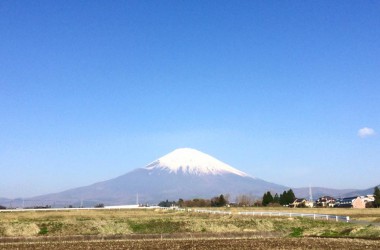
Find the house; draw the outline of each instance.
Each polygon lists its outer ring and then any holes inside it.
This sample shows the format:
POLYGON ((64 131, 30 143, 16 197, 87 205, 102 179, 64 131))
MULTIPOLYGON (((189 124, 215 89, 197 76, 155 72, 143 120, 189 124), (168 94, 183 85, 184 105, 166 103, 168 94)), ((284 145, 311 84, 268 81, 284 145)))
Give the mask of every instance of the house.
POLYGON ((356 197, 348 197, 340 199, 338 199, 336 203, 336 207, 342 208, 346 207, 351 208, 365 208, 365 203, 364 198, 363 198, 359 196, 354 196, 356 197))
POLYGON ((294 203, 289 204, 289 207, 306 207, 306 201, 307 203, 306 199, 302 198, 297 198, 292 202, 294 203))
POLYGON ((306 201, 305 204, 306 207, 313 208, 314 206, 314 201, 306 201))
POLYGON ((373 194, 369 194, 371 195, 361 196, 361 197, 364 201, 366 203, 370 202, 374 202, 375 200, 375 198, 373 194))
POLYGON ((319 207, 334 207, 336 200, 336 199, 330 196, 323 196, 317 199, 319 200, 316 201, 316 205, 319 207))

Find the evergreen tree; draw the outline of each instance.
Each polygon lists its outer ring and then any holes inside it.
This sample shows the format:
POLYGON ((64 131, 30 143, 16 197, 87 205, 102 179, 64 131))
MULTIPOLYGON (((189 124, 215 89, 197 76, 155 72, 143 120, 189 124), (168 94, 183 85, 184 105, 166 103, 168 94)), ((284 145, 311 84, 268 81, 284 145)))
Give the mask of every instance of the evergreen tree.
POLYGON ((273 198, 273 203, 279 203, 280 201, 280 199, 277 193, 276 193, 274 197, 273 198))
POLYGON ((288 201, 287 199, 287 204, 293 203, 296 198, 294 193, 292 189, 289 189, 287 193, 287 197, 288 201))
POLYGON ((267 193, 264 193, 262 199, 262 205, 265 206, 267 205, 267 193))
POLYGON ((223 197, 225 196, 221 194, 219 197, 215 197, 211 199, 211 206, 216 207, 221 207, 226 205, 228 201, 223 197))
POLYGON ((225 198, 223 194, 222 193, 219 197, 219 206, 225 206, 227 204, 227 200, 225 198))
POLYGON ((280 195, 279 199, 279 203, 282 205, 288 205, 294 201, 295 200, 295 196, 293 190, 291 189, 287 190, 289 191, 284 191, 283 194, 280 195))
POLYGON ((263 206, 267 206, 268 204, 273 202, 273 198, 272 194, 268 191, 267 193, 264 193, 262 202, 263 206))
POLYGON ((281 205, 286 205, 286 199, 287 193, 285 190, 281 195, 280 193, 280 197, 279 201, 281 205))
POLYGON ((374 189, 374 199, 375 197, 374 203, 374 207, 380 207, 380 190, 378 186, 377 185, 374 189))

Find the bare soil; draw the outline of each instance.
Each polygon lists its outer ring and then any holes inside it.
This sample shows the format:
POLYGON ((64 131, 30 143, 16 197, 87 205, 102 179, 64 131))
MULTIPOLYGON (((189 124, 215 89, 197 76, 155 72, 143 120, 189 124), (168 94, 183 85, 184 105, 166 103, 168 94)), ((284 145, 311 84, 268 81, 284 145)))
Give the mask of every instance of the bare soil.
POLYGON ((132 240, 102 240, 80 241, 66 241, 44 242, 28 242, 0 243, 0 249, 53 249, 58 250, 62 249, 66 250, 75 249, 380 249, 380 241, 376 240, 355 239, 315 238, 281 238, 275 237, 273 238, 235 239, 227 239, 223 238, 217 239, 201 239, 197 238, 179 239, 154 239, 132 240))

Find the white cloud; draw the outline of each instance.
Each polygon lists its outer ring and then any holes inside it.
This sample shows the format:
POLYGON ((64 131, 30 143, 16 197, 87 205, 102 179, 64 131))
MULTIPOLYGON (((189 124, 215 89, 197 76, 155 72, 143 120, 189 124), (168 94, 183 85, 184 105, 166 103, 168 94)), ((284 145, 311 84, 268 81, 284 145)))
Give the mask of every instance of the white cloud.
POLYGON ((374 130, 374 129, 366 127, 359 129, 358 132, 358 136, 362 138, 373 136, 376 134, 374 130))

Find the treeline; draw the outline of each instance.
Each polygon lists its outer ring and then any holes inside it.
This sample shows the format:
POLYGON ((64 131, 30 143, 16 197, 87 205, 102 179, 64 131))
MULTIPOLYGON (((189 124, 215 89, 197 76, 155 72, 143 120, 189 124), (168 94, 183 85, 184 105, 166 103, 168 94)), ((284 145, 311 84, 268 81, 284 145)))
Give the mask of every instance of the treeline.
POLYGON ((190 200, 186 200, 180 199, 176 202, 177 201, 171 201, 165 200, 167 201, 161 201, 158 205, 158 206, 165 207, 177 206, 182 207, 221 207, 226 206, 228 203, 229 205, 228 196, 226 197, 225 195, 221 194, 220 196, 216 196, 210 199, 204 199, 198 198, 190 200))
POLYGON ((374 197, 375 199, 373 203, 373 206, 377 208, 380 208, 380 190, 378 186, 377 185, 374 189, 374 197))
POLYGON ((378 186, 377 185, 374 189, 374 194, 373 192, 374 197, 374 201, 372 202, 368 202, 366 205, 366 207, 371 208, 380 208, 380 190, 378 186))
POLYGON ((274 205, 288 205, 293 202, 296 198, 294 193, 292 189, 287 190, 289 191, 285 191, 281 194, 279 195, 276 193, 273 197, 270 191, 264 193, 262 200, 262 204, 263 206, 274 205))

